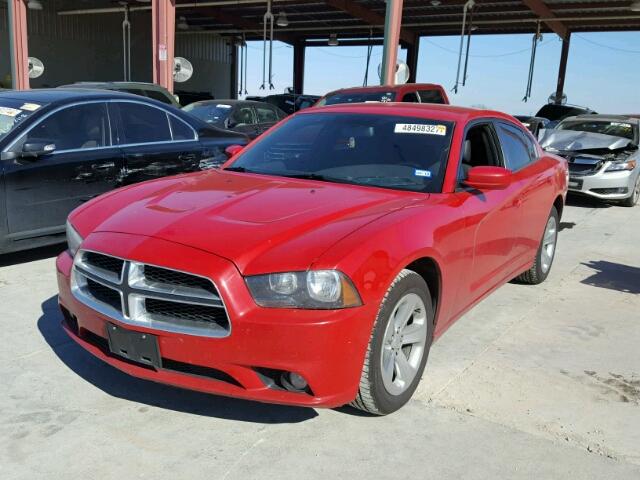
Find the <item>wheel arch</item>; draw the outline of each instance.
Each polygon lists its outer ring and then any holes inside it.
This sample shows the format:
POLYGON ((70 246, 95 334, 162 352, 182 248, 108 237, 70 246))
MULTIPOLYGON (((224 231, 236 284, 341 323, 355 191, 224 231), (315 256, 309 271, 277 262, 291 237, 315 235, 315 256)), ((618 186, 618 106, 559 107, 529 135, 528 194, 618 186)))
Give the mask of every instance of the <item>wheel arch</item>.
POLYGON ((437 324, 441 302, 442 280, 441 270, 439 265, 435 259, 431 257, 421 257, 413 261, 404 267, 404 268, 415 272, 423 278, 427 284, 431 298, 432 304, 434 311, 434 326, 437 324))
POLYGON ((563 196, 558 195, 555 200, 554 199, 553 205, 558 213, 559 221, 562 217, 562 216, 564 205, 564 201, 562 197, 563 196))

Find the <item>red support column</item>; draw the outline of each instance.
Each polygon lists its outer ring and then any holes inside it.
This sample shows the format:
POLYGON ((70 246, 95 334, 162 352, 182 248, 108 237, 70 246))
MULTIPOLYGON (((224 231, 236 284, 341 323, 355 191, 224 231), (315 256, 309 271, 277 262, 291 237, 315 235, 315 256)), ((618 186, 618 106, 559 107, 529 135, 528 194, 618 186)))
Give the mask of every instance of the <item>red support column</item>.
POLYGON ((154 83, 158 84, 173 92, 173 67, 175 43, 175 0, 152 0, 152 24, 153 46, 153 79, 154 83))
POLYGON ((10 50, 12 86, 14 89, 23 90, 29 89, 28 49, 27 30, 26 0, 8 0, 10 50))
POLYGON ((383 85, 393 85, 395 82, 395 77, 397 61, 397 52, 399 43, 402 19, 402 14, 403 0, 386 0, 386 10, 385 25, 381 83, 383 85))

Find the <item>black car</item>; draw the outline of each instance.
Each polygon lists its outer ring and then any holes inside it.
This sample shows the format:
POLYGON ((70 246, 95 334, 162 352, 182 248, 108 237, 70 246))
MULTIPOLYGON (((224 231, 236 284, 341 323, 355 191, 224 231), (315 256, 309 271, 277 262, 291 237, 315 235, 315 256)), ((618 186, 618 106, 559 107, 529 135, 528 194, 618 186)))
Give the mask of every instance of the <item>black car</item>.
POLYGON ((184 107, 183 111, 200 119, 213 126, 244 134, 253 139, 288 115, 269 103, 243 100, 210 100, 193 103, 184 107))
POLYGON ((247 97, 246 100, 255 100, 272 104, 287 114, 290 115, 300 110, 311 107, 321 98, 321 96, 301 94, 292 94, 286 93, 284 94, 276 94, 263 97, 247 97))
POLYGON ((230 145, 248 143, 248 137, 214 128, 174 108, 153 100, 120 92, 76 89, 43 89, 39 90, 0 92, 0 253, 19 250, 59 242, 64 233, 66 216, 83 202, 117 187, 141 181, 184 172, 194 171, 224 162, 227 158, 224 150, 230 145))

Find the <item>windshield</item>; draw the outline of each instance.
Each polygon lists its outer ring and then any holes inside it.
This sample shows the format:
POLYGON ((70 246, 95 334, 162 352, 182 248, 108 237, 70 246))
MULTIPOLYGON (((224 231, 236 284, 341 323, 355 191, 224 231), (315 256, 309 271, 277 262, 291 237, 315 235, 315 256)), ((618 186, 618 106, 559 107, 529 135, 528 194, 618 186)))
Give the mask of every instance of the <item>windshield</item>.
POLYGON ((557 130, 565 130, 589 132, 625 138, 630 140, 634 140, 634 129, 632 124, 627 122, 621 121, 584 120, 578 121, 567 121, 563 122, 557 126, 557 130))
POLYGON ((329 94, 318 102, 318 106, 349 103, 380 102, 390 102, 395 101, 396 96, 396 92, 392 91, 377 91, 375 92, 340 92, 333 94, 329 94))
POLYGON ((183 111, 195 116, 208 123, 221 123, 228 117, 232 109, 232 106, 227 104, 203 103, 196 102, 183 108, 183 111))
POLYGON ((9 134, 18 124, 22 122, 30 116, 37 110, 43 106, 42 104, 30 103, 20 100, 0 98, 0 140, 9 134))
POLYGON ((227 169, 231 170, 298 178, 306 178, 331 182, 346 183, 420 192, 440 192, 449 153, 453 123, 419 118, 368 114, 318 113, 297 116, 288 121, 245 151, 227 169))

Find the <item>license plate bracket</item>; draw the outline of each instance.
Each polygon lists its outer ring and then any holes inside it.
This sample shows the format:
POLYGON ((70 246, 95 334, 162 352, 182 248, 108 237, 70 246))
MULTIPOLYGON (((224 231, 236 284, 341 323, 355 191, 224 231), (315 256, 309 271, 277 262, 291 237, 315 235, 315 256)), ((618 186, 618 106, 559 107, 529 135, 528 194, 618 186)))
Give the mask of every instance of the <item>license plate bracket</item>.
POLYGON ((114 324, 108 323, 106 327, 110 351, 114 354, 124 358, 133 362, 157 368, 161 368, 161 359, 156 336, 145 333, 128 330, 114 324))

